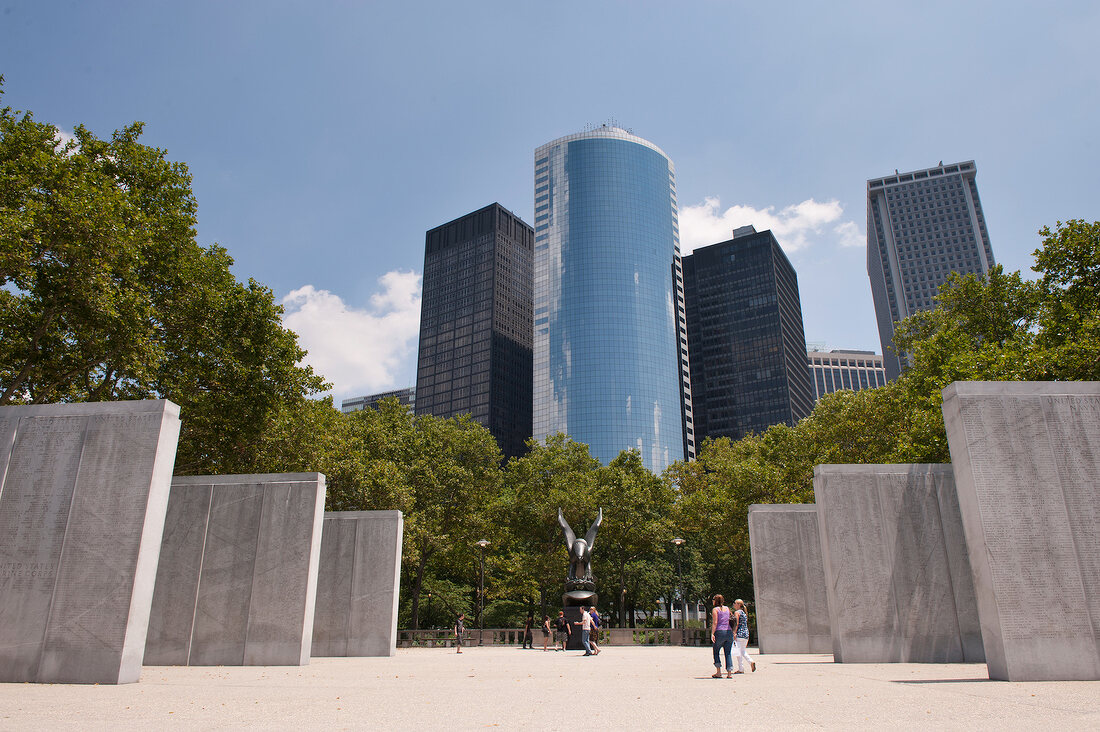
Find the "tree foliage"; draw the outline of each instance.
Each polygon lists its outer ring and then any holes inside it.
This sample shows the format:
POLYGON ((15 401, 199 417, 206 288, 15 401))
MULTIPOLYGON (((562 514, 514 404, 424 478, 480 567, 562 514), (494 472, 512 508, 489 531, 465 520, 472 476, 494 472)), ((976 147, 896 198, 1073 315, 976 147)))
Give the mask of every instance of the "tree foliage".
POLYGON ((0 404, 167 398, 181 405, 184 419, 177 459, 177 473, 250 472, 256 465, 258 442, 277 412, 326 387, 322 379, 300 363, 305 353, 281 322, 282 311, 270 290, 252 280, 243 285, 230 273, 231 257, 217 244, 204 249, 195 242, 196 207, 187 166, 167 159, 166 151, 141 144, 142 124, 135 122, 104 140, 78 125, 71 140, 62 142, 56 127, 36 121, 31 113, 0 108, 0 404))

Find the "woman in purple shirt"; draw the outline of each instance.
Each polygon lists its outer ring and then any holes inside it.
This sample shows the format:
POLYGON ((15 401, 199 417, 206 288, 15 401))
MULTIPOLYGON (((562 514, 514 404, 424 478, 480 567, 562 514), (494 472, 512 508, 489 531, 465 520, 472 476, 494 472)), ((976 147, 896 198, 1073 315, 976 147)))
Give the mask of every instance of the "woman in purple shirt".
POLYGON ((732 660, 731 653, 733 642, 733 632, 730 625, 731 613, 730 609, 724 605, 724 597, 720 594, 716 594, 713 599, 712 620, 711 624, 712 630, 713 658, 715 671, 711 678, 722 678, 719 650, 724 650, 727 679, 732 677, 732 660))

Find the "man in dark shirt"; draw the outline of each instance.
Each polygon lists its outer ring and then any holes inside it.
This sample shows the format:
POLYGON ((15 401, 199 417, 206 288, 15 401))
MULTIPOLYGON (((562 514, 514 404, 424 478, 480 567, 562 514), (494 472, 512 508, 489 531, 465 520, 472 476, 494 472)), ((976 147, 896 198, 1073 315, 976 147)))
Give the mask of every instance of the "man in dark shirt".
POLYGON ((465 615, 461 613, 456 620, 454 627, 454 643, 458 654, 462 653, 463 638, 465 631, 465 627, 464 625, 465 615))
POLYGON ((559 615, 556 621, 556 642, 560 644, 560 650, 564 651, 568 642, 571 631, 569 625, 564 616, 564 612, 559 610, 559 615))

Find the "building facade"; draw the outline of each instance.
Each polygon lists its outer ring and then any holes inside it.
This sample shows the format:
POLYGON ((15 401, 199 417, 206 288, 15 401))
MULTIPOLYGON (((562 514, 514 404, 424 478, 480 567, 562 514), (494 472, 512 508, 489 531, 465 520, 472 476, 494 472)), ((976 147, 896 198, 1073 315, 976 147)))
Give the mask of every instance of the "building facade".
POLYGON ((995 262, 975 181, 976 167, 973 160, 959 163, 873 179, 867 181, 867 263, 887 378, 893 380, 900 374, 903 356, 896 353, 893 343, 894 324, 919 311, 932 309, 938 289, 951 272, 986 274, 995 262))
POLYGON ((809 414, 812 408, 811 386, 806 357, 804 330, 796 273, 770 230, 757 233, 751 225, 735 230, 733 239, 698 249, 683 258, 684 284, 696 439, 727 437, 736 440, 779 423, 792 424, 809 414))
POLYGON ((386 399, 393 398, 407 407, 409 413, 414 413, 415 407, 415 387, 410 387, 402 389, 389 391, 343 400, 341 404, 341 412, 348 413, 361 410, 376 408, 378 404, 386 399))
POLYGON ((415 413, 447 417, 467 413, 492 432, 506 458, 521 455, 526 452, 525 440, 531 436, 532 380, 532 265, 533 229, 513 214, 496 203, 426 232, 426 239, 416 392, 415 413))
POLYGON ((615 126, 604 126, 557 139, 535 150, 534 436, 540 439, 560 431, 589 446, 592 455, 606 463, 625 449, 637 449, 646 467, 655 472, 694 453, 679 249, 678 217, 673 163, 656 145, 615 126))
POLYGON ((885 386, 887 380, 882 356, 870 351, 852 350, 832 350, 828 351, 808 350, 807 360, 811 375, 812 397, 815 403, 826 394, 845 389, 856 390, 885 386))

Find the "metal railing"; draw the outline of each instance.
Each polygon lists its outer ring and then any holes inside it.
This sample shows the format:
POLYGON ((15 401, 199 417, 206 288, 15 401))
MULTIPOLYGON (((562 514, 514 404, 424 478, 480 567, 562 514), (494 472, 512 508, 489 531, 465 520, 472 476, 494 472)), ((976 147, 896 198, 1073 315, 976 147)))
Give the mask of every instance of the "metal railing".
MULTIPOLYGON (((649 646, 676 646, 680 645, 697 646, 710 645, 708 632, 702 629, 616 628, 603 628, 598 631, 597 643, 601 645, 618 646, 640 645, 649 646)), ((498 628, 468 629, 464 638, 464 646, 514 646, 523 644, 524 629, 498 628)), ((450 648, 454 646, 453 633, 448 630, 432 629, 398 630, 397 647, 450 648)), ((537 628, 531 636, 536 647, 542 645, 542 633, 537 628)))

